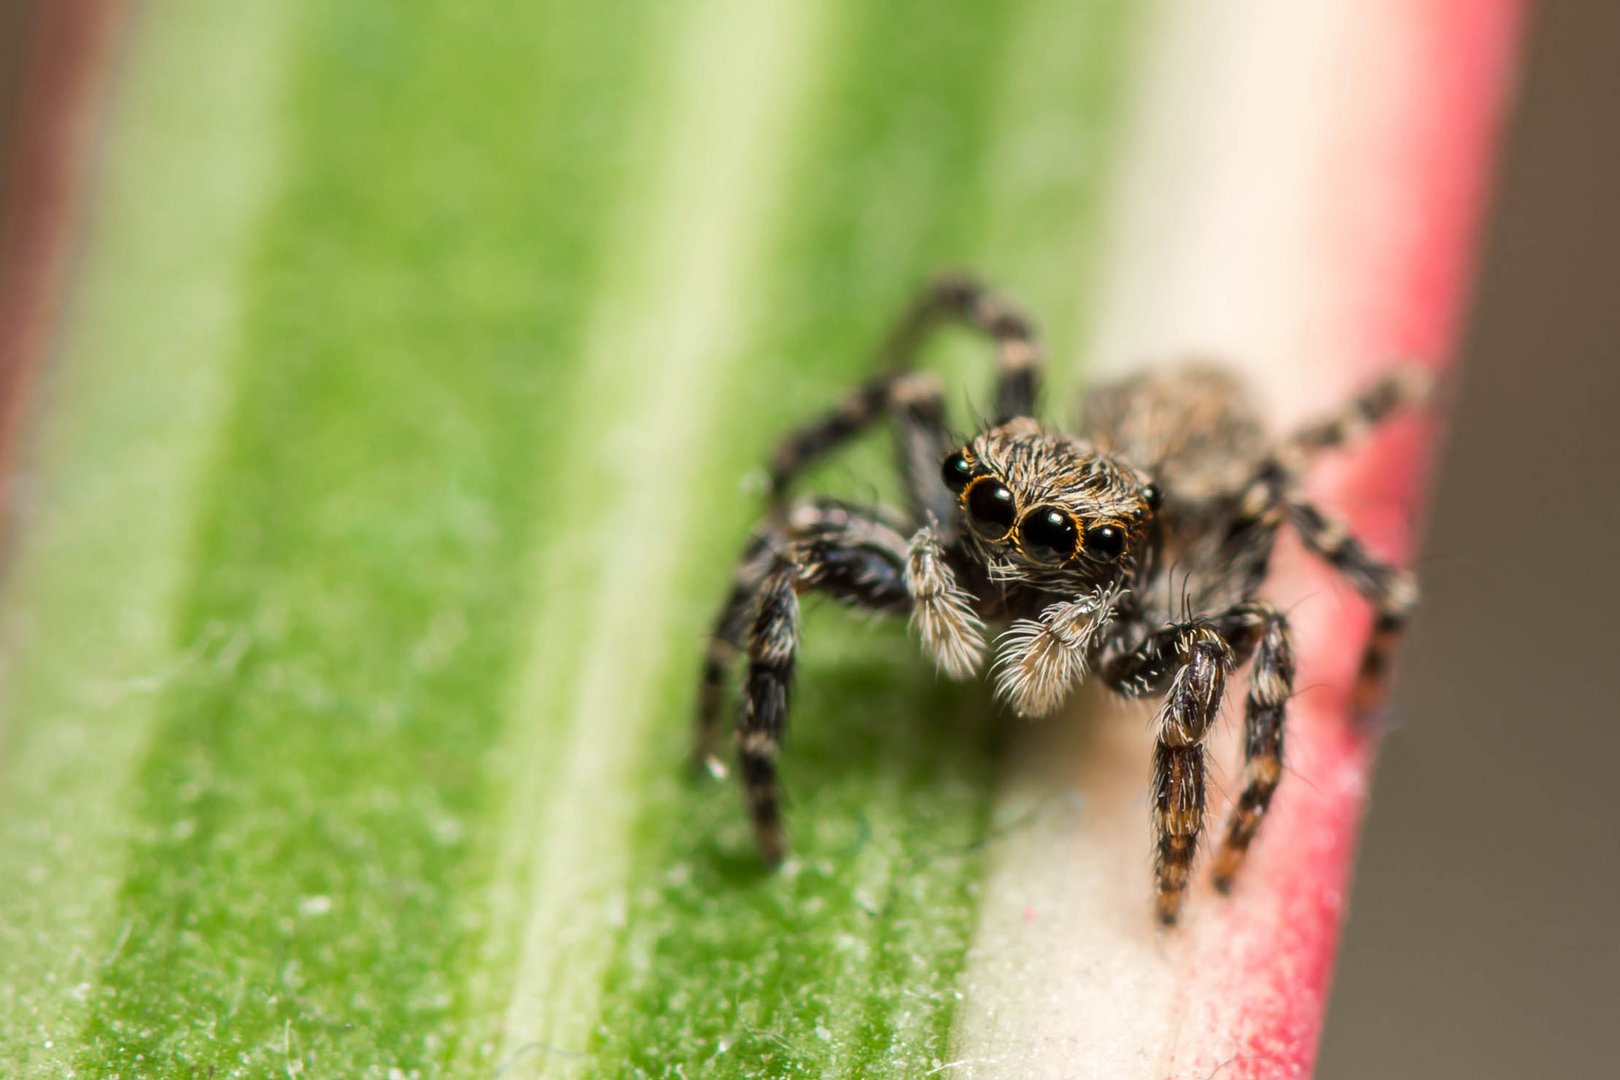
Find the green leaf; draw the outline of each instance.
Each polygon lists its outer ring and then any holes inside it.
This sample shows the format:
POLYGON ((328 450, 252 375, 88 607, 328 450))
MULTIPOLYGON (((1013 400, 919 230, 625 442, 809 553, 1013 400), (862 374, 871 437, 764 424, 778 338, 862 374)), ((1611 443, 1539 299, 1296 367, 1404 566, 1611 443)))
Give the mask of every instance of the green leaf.
MULTIPOLYGON (((757 868, 734 791, 688 780, 681 769, 701 640, 756 504, 747 483, 778 430, 823 408, 868 368, 871 346, 912 288, 941 263, 974 264, 1041 312, 1059 367, 1084 332, 1091 267, 1134 36, 1128 3, 542 3, 505 8, 390 2, 207 5, 189 1, 138 9, 111 109, 85 251, 27 458, 31 490, 4 599, 6 679, 0 707, 0 1059, 9 1075, 560 1075, 916 1075, 943 1062, 975 901, 997 752, 985 695, 941 687, 895 627, 813 610, 786 773, 796 857, 780 875, 757 868)), ((885 460, 876 446, 820 477, 830 487, 869 494, 885 460)), ((957 346, 940 359, 972 403, 988 390, 980 351, 957 346)))

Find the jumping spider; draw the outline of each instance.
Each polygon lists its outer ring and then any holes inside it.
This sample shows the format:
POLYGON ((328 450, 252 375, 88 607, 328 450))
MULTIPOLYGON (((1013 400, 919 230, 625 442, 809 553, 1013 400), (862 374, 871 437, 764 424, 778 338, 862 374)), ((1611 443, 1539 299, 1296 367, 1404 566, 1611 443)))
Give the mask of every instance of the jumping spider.
POLYGON ((984 665, 986 621, 1009 623, 997 640, 993 671, 998 695, 1021 715, 1049 715, 1090 671, 1128 698, 1163 694, 1154 722, 1153 786, 1157 918, 1168 926, 1178 918, 1203 824, 1206 796, 1204 743, 1232 672, 1252 659, 1244 717, 1245 778, 1216 861, 1215 884, 1228 892, 1281 779, 1284 718, 1296 668, 1287 617, 1260 594, 1279 531, 1285 523, 1375 605, 1378 614, 1353 695, 1363 709, 1380 697, 1392 648, 1417 595, 1410 575, 1375 558, 1341 526, 1298 497, 1297 478, 1317 452, 1343 443, 1421 395, 1424 380, 1407 370, 1376 383, 1337 415, 1279 441, 1266 436, 1237 379, 1207 366, 1140 376, 1091 389, 1082 409, 1081 439, 1033 420, 1042 358, 1029 320, 969 278, 948 274, 923 291, 890 337, 882 370, 822 419, 786 436, 770 460, 769 514, 750 540, 714 628, 701 679, 695 756, 720 771, 711 754, 728 670, 740 652, 748 662, 736 735, 741 778, 760 851, 774 865, 785 852, 774 760, 787 720, 799 630, 798 594, 814 590, 860 610, 909 614, 925 651, 951 679, 968 679, 984 665), (947 435, 939 380, 910 370, 910 361, 928 333, 946 321, 966 324, 994 342, 998 361, 995 422, 962 446, 947 435), (886 416, 894 421, 907 504, 903 515, 828 498, 788 500, 793 481, 810 464, 886 416))

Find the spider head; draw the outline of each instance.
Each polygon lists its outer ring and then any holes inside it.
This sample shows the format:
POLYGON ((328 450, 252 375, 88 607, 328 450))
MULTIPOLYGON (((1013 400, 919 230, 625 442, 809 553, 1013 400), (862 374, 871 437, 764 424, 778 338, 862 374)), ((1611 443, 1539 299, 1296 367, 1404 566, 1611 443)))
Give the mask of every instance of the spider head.
POLYGON ((993 578, 1028 582, 1059 591, 1082 591, 1123 582, 1144 556, 1158 500, 1157 488, 1133 469, 1080 440, 1041 427, 1034 421, 1023 417, 985 431, 942 463, 942 480, 955 495, 967 542, 983 556, 993 578))

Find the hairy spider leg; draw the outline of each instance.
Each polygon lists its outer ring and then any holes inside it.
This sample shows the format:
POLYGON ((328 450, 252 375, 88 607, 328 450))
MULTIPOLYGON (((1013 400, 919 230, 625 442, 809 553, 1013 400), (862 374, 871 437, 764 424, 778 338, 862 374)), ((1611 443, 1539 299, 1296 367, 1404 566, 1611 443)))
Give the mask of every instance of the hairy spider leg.
POLYGON ((949 311, 960 321, 989 337, 995 345, 997 358, 995 423, 1000 424, 1018 417, 1033 416, 1039 395, 1043 363, 1042 351, 1032 322, 1018 306, 986 289, 978 280, 964 275, 945 275, 935 281, 934 290, 954 302, 949 311))
POLYGON ((1043 357, 1034 324, 1016 303, 990 290, 979 278, 958 270, 937 274, 918 295, 888 341, 885 351, 893 368, 908 369, 929 335, 945 323, 955 323, 988 337, 996 351, 995 412, 998 424, 1016 417, 1033 415, 1040 391, 1043 357))
POLYGON ((1294 478, 1275 456, 1263 460, 1237 500, 1236 511, 1227 526, 1220 557, 1239 581, 1241 596, 1253 597, 1260 591, 1269 572, 1278 532, 1286 519, 1286 499, 1294 478))
MULTIPOLYGON (((777 444, 770 461, 770 500, 775 518, 782 516, 791 485, 807 468, 884 417, 893 417, 897 428, 898 456, 912 522, 939 521, 948 539, 954 520, 955 498, 939 480, 938 469, 949 448, 941 385, 935 376, 909 371, 917 352, 934 329, 953 319, 979 329, 996 341, 998 349, 997 408, 1032 413, 1039 383, 1040 354, 1029 321, 1011 304, 990 294, 979 281, 959 273, 937 276, 915 299, 880 351, 885 369, 855 389, 827 415, 789 434, 777 444)), ((767 568, 759 564, 759 553, 784 540, 784 530, 756 534, 740 561, 737 578, 715 621, 701 671, 693 760, 700 765, 712 762, 726 674, 744 644, 748 618, 767 568)), ((962 654, 956 635, 938 647, 950 655, 962 654)))
POLYGON ((781 548, 760 585, 747 638, 748 667, 737 731, 738 758, 745 800, 763 859, 771 865, 779 862, 787 850, 779 810, 779 794, 774 760, 786 727, 799 639, 799 594, 812 591, 826 594, 846 605, 883 614, 908 611, 912 600, 905 582, 907 541, 878 519, 851 507, 804 506, 808 519, 795 529, 790 542, 781 548))
POLYGON ((779 513, 794 480, 813 464, 887 416, 896 424, 897 455, 911 521, 949 520, 955 502, 939 478, 939 467, 948 452, 950 439, 945 423, 942 385, 932 373, 886 373, 859 387, 823 418, 796 431, 779 442, 770 460, 770 500, 779 513))
POLYGON ((1179 664, 1156 717, 1152 791, 1154 805, 1156 912, 1160 925, 1174 926, 1187 890, 1202 828, 1206 802, 1206 755, 1204 741, 1222 702, 1226 679, 1235 663, 1231 646, 1211 624, 1202 620, 1177 627, 1175 638, 1179 664))
POLYGON ((941 481, 941 464, 950 452, 952 439, 945 422, 943 388, 939 379, 931 373, 911 373, 897 381, 891 391, 890 410, 895 422, 896 452, 909 520, 913 525, 937 521, 948 536, 953 530, 955 496, 941 481))
POLYGON ((956 273, 938 276, 918 295, 879 351, 883 370, 854 389, 825 416, 789 434, 777 444, 769 463, 771 504, 781 507, 794 480, 811 465, 888 415, 899 423, 901 465, 912 511, 921 522, 929 512, 942 522, 948 521, 953 504, 939 488, 936 471, 948 448, 941 387, 935 377, 910 373, 915 357, 932 332, 952 321, 983 333, 993 341, 997 350, 996 413, 1005 418, 1032 414, 1038 397, 1041 355, 1031 323, 1014 305, 988 292, 976 279, 956 273))
POLYGON ((1244 722, 1245 786, 1230 814, 1226 834, 1216 861, 1214 884, 1223 893, 1228 893, 1268 809, 1282 773, 1286 707, 1293 691, 1295 668, 1291 631, 1284 615, 1269 603, 1256 602, 1247 609, 1259 622, 1259 638, 1250 672, 1244 722))
MULTIPOLYGON (((1285 511, 1309 548, 1348 577, 1354 586, 1376 607, 1374 626, 1351 691, 1352 708, 1362 717, 1378 710, 1387 693, 1393 656, 1418 595, 1414 576, 1373 557, 1345 528, 1306 502, 1289 499, 1285 511)), ((1269 523, 1275 522, 1291 481, 1316 453, 1341 446, 1363 435, 1398 412, 1423 406, 1434 398, 1436 385, 1433 375, 1420 367, 1400 366, 1380 378, 1333 415, 1296 431, 1263 466, 1241 500, 1246 511, 1261 507, 1269 523)), ((1265 567, 1255 568, 1262 577, 1265 567)))
POLYGON ((785 529, 778 524, 757 531, 751 536, 737 565, 732 586, 713 624, 700 673, 691 761, 694 767, 722 774, 723 768, 715 754, 719 722, 728 674, 745 642, 761 582, 775 561, 775 552, 785 540, 785 529))
POLYGON ((1127 624, 1124 620, 1111 629, 1111 638, 1104 643, 1097 669, 1098 676, 1115 692, 1130 698, 1144 697, 1161 691, 1180 663, 1180 641, 1187 627, 1208 625, 1226 641, 1232 652, 1233 668, 1240 667, 1250 659, 1276 609, 1265 600, 1250 600, 1235 604, 1227 610, 1164 626, 1132 645, 1122 645, 1117 632, 1127 624))
POLYGON ((736 738, 743 794, 763 861, 769 866, 780 864, 787 846, 780 814, 780 799, 774 759, 786 729, 796 658, 800 612, 797 597, 801 569, 790 559, 784 559, 767 577, 759 593, 757 610, 748 636, 748 670, 736 738))
POLYGON ((776 444, 769 461, 769 501, 773 508, 782 508, 790 494, 791 485, 808 468, 888 415, 892 391, 903 372, 883 371, 847 394, 832 410, 816 420, 792 431, 776 444))
POLYGON ((1164 737, 1166 718, 1169 714, 1201 716, 1206 725, 1219 710, 1221 691, 1217 685, 1213 704, 1203 713, 1175 696, 1215 683, 1224 684, 1225 676, 1253 658, 1244 722, 1246 785, 1233 809, 1217 864, 1216 886, 1227 893, 1267 810, 1281 776, 1287 702, 1291 697, 1295 669, 1290 630, 1283 614, 1267 601, 1251 600, 1209 617, 1170 626, 1152 634, 1135 649, 1108 656, 1098 673, 1113 690, 1133 698, 1155 693, 1171 675, 1175 676, 1160 712, 1160 741, 1155 754, 1156 863, 1159 883, 1158 915, 1167 926, 1175 921, 1188 878, 1203 807, 1202 754, 1171 753, 1190 740, 1164 737), (1190 840, 1185 841, 1159 823, 1164 814, 1175 825, 1177 809, 1188 805, 1195 801, 1199 817, 1190 840), (1187 658, 1201 649, 1212 668, 1197 671, 1187 658))
MULTIPOLYGON (((768 519, 752 533, 738 561, 732 585, 714 621, 700 672, 691 762, 695 767, 724 772, 715 755, 719 722, 729 670, 747 645, 766 578, 795 546, 814 545, 828 536, 878 551, 886 560, 907 555, 908 542, 875 512, 824 497, 803 502, 793 507, 784 519, 768 519)), ((838 597, 862 607, 862 593, 857 589, 854 598, 838 597)))
POLYGON ((1435 382, 1430 372, 1414 366, 1401 366, 1384 375, 1345 405, 1335 414, 1297 431, 1283 443, 1283 455, 1286 459, 1303 461, 1316 453, 1341 446, 1363 435, 1398 411, 1416 408, 1428 402, 1434 396, 1435 382))
MULTIPOLYGON (((1225 556, 1234 567, 1242 567, 1244 596, 1257 592, 1268 571, 1276 533, 1284 520, 1290 521, 1308 548, 1344 575, 1375 608, 1374 625, 1351 690, 1351 707, 1362 717, 1378 710, 1387 694, 1393 657, 1419 593, 1414 575, 1372 555, 1346 527, 1290 493, 1304 457, 1297 458, 1292 467, 1284 464, 1286 453, 1264 459, 1239 499, 1236 513, 1228 529, 1225 556)), ((1406 371, 1390 375, 1359 397, 1337 418, 1303 430, 1290 441, 1290 446, 1325 450, 1402 408, 1428 396, 1430 385, 1422 375, 1406 371)))
POLYGON ((1373 556, 1341 523, 1327 517, 1309 503, 1298 501, 1289 502, 1289 517, 1307 547, 1335 568, 1376 608, 1373 632, 1364 653, 1351 693, 1351 705, 1360 715, 1370 713, 1381 705, 1387 690, 1392 658, 1402 632, 1419 596, 1415 578, 1411 573, 1373 556))

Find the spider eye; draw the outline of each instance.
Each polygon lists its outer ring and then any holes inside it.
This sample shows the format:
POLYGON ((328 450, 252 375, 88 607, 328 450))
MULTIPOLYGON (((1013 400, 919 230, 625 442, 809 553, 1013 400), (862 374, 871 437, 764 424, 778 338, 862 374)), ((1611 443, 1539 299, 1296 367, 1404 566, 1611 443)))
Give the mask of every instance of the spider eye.
POLYGON ((967 494, 967 506, 974 529, 986 539, 997 540, 1005 538, 1012 529, 1016 519, 1016 501, 1011 491, 999 481, 993 478, 983 478, 972 485, 967 494))
POLYGON ((963 453, 957 452, 950 455, 945 461, 942 467, 942 479, 946 487, 953 492, 959 494, 964 491, 974 475, 974 468, 963 453))
POLYGON ((1086 551, 1108 560, 1117 559, 1124 551, 1126 539, 1124 531, 1112 525, 1103 525, 1086 530, 1085 545, 1086 551))
POLYGON ((1072 516, 1056 508, 1048 506, 1036 508, 1024 517, 1019 529, 1020 542, 1026 552, 1042 561, 1060 562, 1074 556, 1079 540, 1079 533, 1072 516))
POLYGON ((1151 510, 1158 510, 1162 500, 1162 491, 1156 484, 1150 483, 1141 488, 1141 495, 1151 510))

